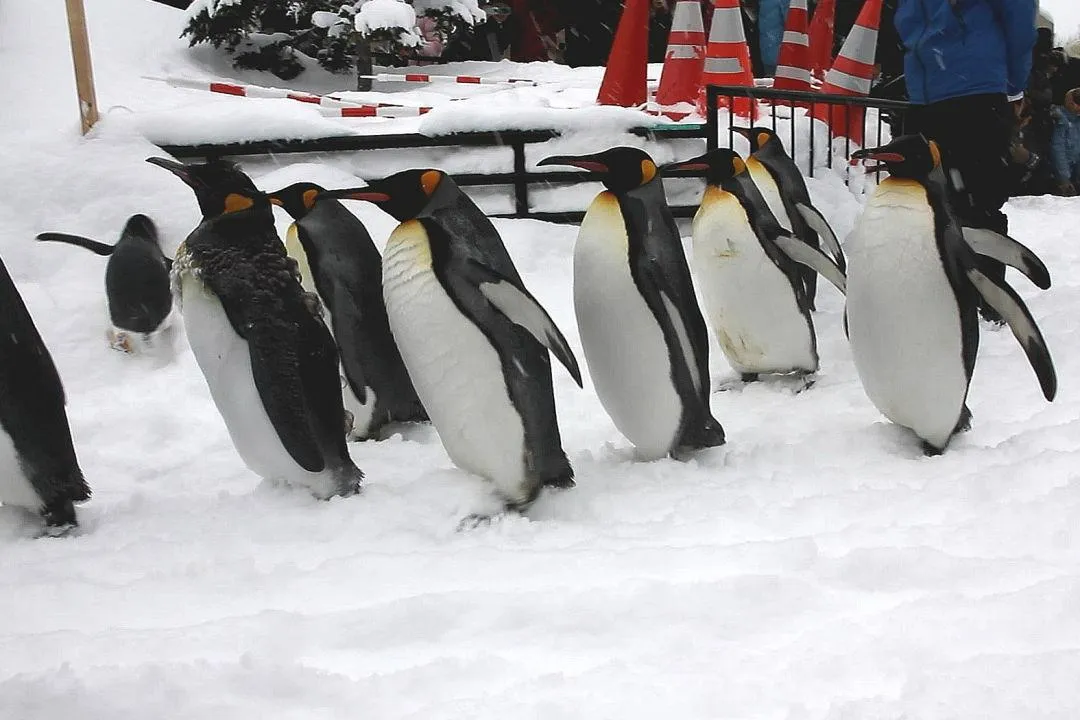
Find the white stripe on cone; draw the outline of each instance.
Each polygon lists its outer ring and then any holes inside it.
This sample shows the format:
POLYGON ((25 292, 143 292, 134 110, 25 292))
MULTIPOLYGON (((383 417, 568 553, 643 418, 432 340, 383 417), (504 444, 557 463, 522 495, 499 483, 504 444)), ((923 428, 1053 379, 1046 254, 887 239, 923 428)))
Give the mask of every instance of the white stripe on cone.
POLYGON ((733 42, 744 43, 746 40, 740 12, 737 8, 716 8, 714 12, 709 37, 709 42, 714 43, 718 42, 722 43, 733 42))
POLYGON ((785 31, 784 33, 782 42, 809 47, 809 39, 807 34, 790 31, 785 31))
POLYGON ((697 0, 679 0, 676 4, 672 19, 671 29, 686 32, 700 32, 704 36, 704 28, 703 19, 697 0))
POLYGON ((878 30, 855 24, 851 29, 843 45, 841 54, 848 58, 858 62, 870 65, 874 64, 878 33, 878 30))
POLYGON ((868 95, 871 89, 872 83, 870 79, 857 77, 833 68, 828 71, 825 80, 825 84, 834 86, 848 91, 852 93, 864 96, 868 95))
POLYGON ((809 70, 805 68, 800 68, 788 66, 778 66, 775 72, 775 78, 783 78, 810 83, 811 79, 811 74, 809 70))
POLYGON ((704 68, 705 73, 710 74, 739 74, 743 72, 742 65, 738 58, 727 57, 725 58, 706 58, 704 68))
POLYGON ((676 59, 693 59, 697 57, 701 54, 701 49, 690 45, 674 45, 669 47, 666 56, 667 58, 676 59))

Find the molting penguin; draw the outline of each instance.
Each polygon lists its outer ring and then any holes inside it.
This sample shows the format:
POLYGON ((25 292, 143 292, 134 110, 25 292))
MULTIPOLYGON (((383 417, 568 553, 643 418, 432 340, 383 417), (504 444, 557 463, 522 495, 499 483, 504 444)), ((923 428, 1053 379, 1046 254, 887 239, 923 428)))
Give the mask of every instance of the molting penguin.
POLYGON ((428 420, 427 415, 416 393, 391 332, 382 293, 382 259, 363 223, 337 200, 318 195, 324 189, 312 183, 296 183, 269 195, 270 202, 281 206, 296 220, 287 233, 286 250, 297 261, 305 288, 319 295, 339 350, 345 383, 343 390, 346 409, 352 414, 352 434, 359 438, 371 437, 389 422, 428 420))
POLYGON ((490 480, 511 509, 523 509, 536 498, 542 486, 573 487, 573 471, 562 448, 555 407, 548 349, 564 364, 580 387, 581 379, 574 354, 546 312, 527 291, 493 224, 447 175, 437 169, 417 169, 402 172, 364 188, 328 191, 330 197, 371 201, 401 222, 387 241, 383 262, 383 288, 389 323, 408 371, 451 460, 459 467, 490 480))
POLYGON ((276 232, 270 203, 245 174, 231 164, 220 162, 188 166, 158 157, 147 161, 170 170, 195 191, 204 218, 177 250, 171 278, 190 344, 237 450, 249 469, 264 478, 307 487, 319 498, 356 494, 363 476, 348 454, 336 348, 322 318, 317 297, 302 290, 294 261, 288 258, 276 232))
POLYGON ((595 198, 582 221, 574 252, 574 304, 587 365, 602 404, 621 433, 633 443, 642 459, 656 459, 684 451, 724 444, 724 430, 711 413, 707 329, 696 298, 680 235, 666 199, 656 165, 644 151, 629 147, 618 147, 593 155, 548 157, 538 165, 572 165, 598 174, 607 189, 595 198))
MULTIPOLYGON (((779 224, 786 230, 815 249, 819 248, 819 236, 841 272, 846 266, 843 252, 834 232, 824 217, 813 205, 803 176, 792 158, 786 153, 781 140, 773 130, 763 127, 742 128, 734 127, 734 131, 745 137, 750 142, 751 154, 746 161, 750 175, 779 224)), ((815 309, 816 287, 816 273, 807 268, 800 268, 806 290, 810 310, 815 309)))
POLYGON ((4 264, 0 261, 0 406, 0 503, 29 509, 44 516, 47 534, 58 535, 77 525, 74 503, 89 499, 90 493, 76 458, 65 408, 65 397, 60 377, 27 309, 4 264))
POLYGON ((116 244, 110 245, 79 236, 62 233, 43 233, 36 236, 39 241, 61 242, 79 246, 108 258, 105 276, 107 302, 112 325, 108 332, 110 347, 132 353, 141 345, 153 346, 156 338, 172 324, 172 299, 169 282, 171 262, 162 252, 158 232, 152 220, 145 215, 135 214, 128 219, 116 244))
POLYGON ((664 173, 674 170, 705 170, 707 186, 693 223, 693 263, 707 311, 725 357, 746 383, 757 379, 759 374, 797 373, 804 376, 817 371, 819 364, 814 328, 800 263, 788 253, 809 260, 843 291, 843 272, 817 249, 794 238, 778 224, 739 155, 730 149, 718 149, 698 158, 664 167, 664 173))
POLYGON ((937 145, 917 135, 905 136, 883 147, 854 152, 853 159, 872 159, 884 163, 890 174, 876 189, 846 243, 849 261, 846 323, 856 369, 869 399, 890 421, 910 429, 921 439, 926 454, 942 453, 955 433, 969 428, 971 415, 965 403, 978 349, 977 307, 981 296, 1002 315, 1021 344, 1038 378, 1045 398, 1051 401, 1056 393, 1056 376, 1048 349, 1026 306, 1009 285, 985 272, 983 255, 1010 261, 1040 285, 1050 284, 1044 266, 1026 249, 1001 235, 981 236, 979 254, 970 246, 949 206, 944 183, 940 179, 940 155, 937 145))

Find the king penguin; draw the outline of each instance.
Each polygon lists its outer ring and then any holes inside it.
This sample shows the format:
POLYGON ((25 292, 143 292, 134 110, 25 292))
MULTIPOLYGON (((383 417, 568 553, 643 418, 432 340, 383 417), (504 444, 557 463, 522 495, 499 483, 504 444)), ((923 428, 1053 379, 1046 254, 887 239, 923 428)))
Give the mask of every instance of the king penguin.
POLYGON ((1055 370, 1043 336, 1022 300, 1008 284, 985 272, 983 255, 1014 263, 1040 286, 1049 284, 1049 274, 1033 254, 1004 236, 984 237, 978 253, 967 240, 948 203, 938 146, 920 135, 908 135, 882 147, 857 151, 851 158, 881 161, 890 173, 875 190, 846 242, 849 261, 846 324, 857 373, 870 400, 889 420, 913 431, 920 438, 925 454, 941 454, 957 432, 970 428, 971 415, 965 403, 978 349, 977 307, 980 295, 1003 316, 1023 348, 1037 376, 1046 400, 1054 399, 1057 384, 1055 370))
POLYGON ((635 446, 639 458, 650 460, 725 443, 724 429, 711 413, 707 328, 698 305, 678 228, 667 202, 657 166, 646 152, 633 147, 616 147, 597 154, 582 156, 553 156, 540 161, 539 165, 571 165, 598 174, 607 189, 594 198, 581 224, 574 251, 574 305, 586 361, 600 401, 620 432, 635 446))
POLYGON ((0 410, 0 503, 28 509, 43 516, 47 535, 60 535, 78 525, 74 504, 90 498, 90 491, 77 461, 65 408, 65 395, 58 372, 6 267, 0 259, 0 410))
POLYGON ((105 274, 106 295, 111 324, 107 336, 111 347, 130 353, 155 344, 155 339, 172 325, 173 318, 169 276, 172 262, 162 253, 159 234, 153 221, 144 214, 135 214, 128 219, 116 244, 109 245, 82 236, 51 232, 37 235, 39 241, 61 242, 82 247, 102 256, 108 256, 105 274))
MULTIPOLYGON (((815 249, 824 244, 836 265, 842 272, 846 266, 845 257, 835 234, 826 219, 813 205, 804 179, 794 160, 787 154, 779 137, 773 130, 765 127, 734 127, 733 130, 746 138, 750 144, 751 154, 745 161, 751 177, 781 227, 815 249)), ((817 274, 808 268, 800 267, 810 309, 815 310, 817 274)))
POLYGON ((277 235, 270 202, 236 166, 222 161, 188 166, 159 157, 147 160, 172 172, 195 191, 203 218, 177 250, 171 279, 190 345, 239 455, 253 472, 266 479, 306 487, 318 498, 356 494, 363 476, 348 454, 336 348, 323 320, 317 297, 302 290, 294 261, 288 257, 277 235))
POLYGON ((295 221, 289 228, 286 240, 287 253, 297 261, 305 289, 318 294, 339 351, 344 379, 343 395, 346 409, 352 416, 352 436, 362 439, 376 436, 390 422, 427 421, 427 415, 412 383, 390 330, 382 290, 382 259, 364 224, 337 200, 319 196, 324 188, 307 182, 294 184, 270 194, 269 201, 284 208, 295 221))
POLYGON ((693 222, 693 262, 708 315, 726 359, 747 383, 758 379, 758 375, 795 373, 804 377, 816 372, 819 366, 815 331, 803 276, 804 267, 788 253, 811 260, 842 292, 844 288, 843 273, 835 263, 816 248, 792 237, 779 225, 740 156, 730 149, 718 149, 698 158, 664 167, 663 174, 677 170, 705 171, 707 187, 693 222))
POLYGON ((328 197, 370 201, 400 221, 386 243, 383 262, 383 290, 390 327, 418 394, 451 460, 459 467, 491 481, 510 510, 522 510, 534 501, 543 486, 573 487, 573 470, 564 452, 557 421, 548 351, 553 353, 581 386, 578 364, 563 335, 525 287, 493 224, 445 172, 435 169, 415 169, 401 172, 363 188, 327 191, 328 197))

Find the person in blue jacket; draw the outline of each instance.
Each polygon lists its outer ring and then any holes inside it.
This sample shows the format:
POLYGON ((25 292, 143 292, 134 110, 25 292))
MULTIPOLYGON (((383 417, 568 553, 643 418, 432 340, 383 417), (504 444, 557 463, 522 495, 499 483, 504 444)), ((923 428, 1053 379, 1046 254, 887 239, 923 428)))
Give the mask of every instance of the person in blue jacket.
POLYGON ((1065 95, 1063 106, 1054 106, 1051 112, 1054 124, 1051 147, 1051 153, 1056 185, 1059 193, 1065 196, 1073 196, 1077 194, 1077 188, 1080 184, 1080 88, 1074 88, 1065 95))
MULTIPOLYGON (((1010 103, 1021 100, 1029 77, 1036 34, 1037 0, 899 0, 894 23, 905 49, 904 68, 911 106, 904 121, 904 132, 920 133, 940 144, 949 178, 953 208, 965 226, 988 228, 1005 234, 1008 230, 1008 219, 1001 209, 1008 197, 1009 171, 1007 156, 1016 115, 1010 103)), ((987 305, 981 309, 985 319, 1001 324, 1001 318, 987 305)), ((1004 265, 996 264, 994 270, 1004 277, 1004 265)))

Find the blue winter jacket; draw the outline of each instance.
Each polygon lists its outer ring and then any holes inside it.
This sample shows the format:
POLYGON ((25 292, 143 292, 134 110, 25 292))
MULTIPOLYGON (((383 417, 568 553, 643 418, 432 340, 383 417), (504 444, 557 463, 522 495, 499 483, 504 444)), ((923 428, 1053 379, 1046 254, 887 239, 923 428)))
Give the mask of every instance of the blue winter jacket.
POLYGON ((1071 182, 1080 168, 1080 115, 1075 114, 1059 106, 1055 106, 1052 110, 1052 115, 1054 122, 1054 129, 1052 137, 1051 152, 1055 178, 1062 182, 1071 182))
POLYGON ((906 82, 911 103, 927 104, 955 97, 979 94, 998 94, 1017 95, 1026 88, 1032 60, 1032 50, 1036 37, 1035 23, 1037 8, 1036 0, 899 0, 895 16, 895 26, 906 49, 905 62, 906 82))

